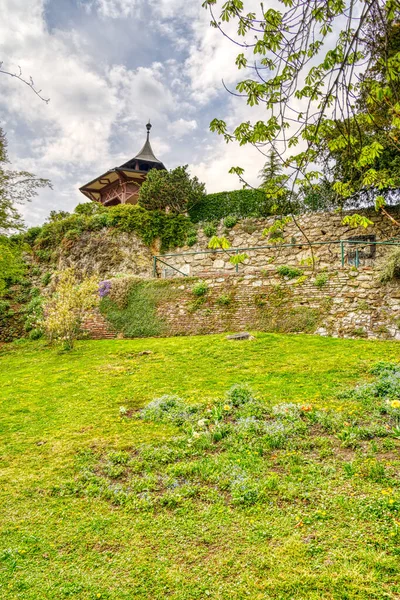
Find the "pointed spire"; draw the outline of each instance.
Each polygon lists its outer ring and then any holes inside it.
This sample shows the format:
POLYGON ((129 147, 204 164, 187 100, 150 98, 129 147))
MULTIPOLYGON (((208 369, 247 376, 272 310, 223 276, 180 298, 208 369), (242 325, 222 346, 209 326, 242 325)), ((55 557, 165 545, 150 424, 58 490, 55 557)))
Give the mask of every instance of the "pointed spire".
POLYGON ((161 163, 155 156, 151 146, 149 138, 150 136, 150 131, 152 127, 150 120, 146 125, 147 135, 146 142, 141 150, 135 157, 135 159, 145 160, 144 161, 161 163))

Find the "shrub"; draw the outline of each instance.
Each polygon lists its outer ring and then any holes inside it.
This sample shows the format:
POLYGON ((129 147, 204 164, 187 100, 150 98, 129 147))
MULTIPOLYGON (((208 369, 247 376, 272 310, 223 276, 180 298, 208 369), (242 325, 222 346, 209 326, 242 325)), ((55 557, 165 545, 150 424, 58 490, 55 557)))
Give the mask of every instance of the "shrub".
POLYGON ((95 231, 107 227, 113 227, 127 233, 133 232, 141 238, 146 245, 150 245, 157 239, 161 239, 161 249, 166 250, 173 247, 184 245, 189 232, 193 232, 193 225, 187 216, 159 211, 149 211, 137 205, 121 204, 107 209, 99 210, 92 215, 82 214, 74 214, 62 219, 46 223, 34 239, 34 249, 36 257, 43 262, 50 261, 52 254, 51 250, 58 248, 63 241, 67 247, 85 231, 95 231))
POLYGON ((208 290, 208 285, 204 282, 199 282, 192 288, 192 292, 195 296, 199 297, 204 296, 207 294, 208 290))
POLYGON ((231 304, 232 300, 231 296, 227 294, 221 294, 217 300, 216 301, 218 305, 223 306, 227 306, 231 304))
POLYGON ((211 238, 216 235, 217 231, 217 227, 212 223, 205 223, 203 227, 203 231, 205 235, 209 238, 211 238))
POLYGON ((298 268, 285 265, 278 267, 276 270, 278 274, 282 277, 286 277, 290 279, 292 279, 298 277, 302 275, 302 270, 298 268))
POLYGON ((9 301, 3 300, 0 299, 0 320, 6 318, 9 314, 11 305, 9 301))
POLYGON ((35 227, 29 228, 23 235, 24 241, 30 245, 33 245, 36 239, 40 234, 42 229, 39 225, 35 227))
POLYGON ((253 392, 250 387, 246 384, 234 384, 229 390, 226 395, 227 402, 231 404, 235 407, 238 407, 251 401, 254 400, 253 392))
POLYGON ((54 294, 45 303, 45 329, 48 339, 52 342, 54 341, 61 342, 66 350, 71 349, 80 332, 80 327, 81 321, 85 313, 96 305, 98 300, 96 294, 98 287, 97 281, 95 276, 87 279, 79 284, 76 278, 73 269, 67 269, 60 273, 54 294))
POLYGON ((103 228, 108 226, 109 222, 109 215, 106 213, 101 213, 97 214, 94 214, 89 221, 88 226, 89 229, 95 231, 103 229, 103 228))
POLYGON ((76 206, 73 213, 80 215, 89 216, 98 215, 102 213, 106 213, 109 209, 98 202, 84 202, 86 203, 81 203, 76 206))
POLYGON ((197 233, 194 229, 193 231, 190 231, 187 236, 186 244, 191 247, 192 246, 196 244, 198 239, 197 237, 197 233))
POLYGON ((32 329, 29 333, 29 339, 33 341, 35 341, 43 337, 43 330, 38 328, 34 328, 36 329, 32 329))
POLYGON ((11 242, 8 238, 0 235, 0 298, 8 286, 19 281, 26 271, 26 266, 23 260, 21 246, 17 243, 11 242))
POLYGON ((24 311, 25 315, 25 322, 24 326, 26 331, 28 332, 35 329, 42 331, 43 319, 43 299, 41 296, 35 295, 27 305, 24 311))
POLYGON ((228 215, 224 220, 223 222, 225 227, 229 229, 229 228, 233 228, 237 223, 238 219, 237 216, 233 215, 228 215))

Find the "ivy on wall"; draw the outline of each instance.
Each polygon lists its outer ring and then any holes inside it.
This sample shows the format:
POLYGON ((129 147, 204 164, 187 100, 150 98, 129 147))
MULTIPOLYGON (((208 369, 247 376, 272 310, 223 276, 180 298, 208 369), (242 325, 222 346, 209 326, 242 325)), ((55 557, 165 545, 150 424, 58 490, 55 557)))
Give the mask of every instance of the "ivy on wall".
POLYGON ((165 320, 157 314, 157 308, 160 303, 177 296, 178 292, 174 287, 174 282, 164 280, 150 281, 126 277, 100 283, 100 312, 114 328, 128 338, 141 337, 149 337, 168 334, 168 326, 165 320))

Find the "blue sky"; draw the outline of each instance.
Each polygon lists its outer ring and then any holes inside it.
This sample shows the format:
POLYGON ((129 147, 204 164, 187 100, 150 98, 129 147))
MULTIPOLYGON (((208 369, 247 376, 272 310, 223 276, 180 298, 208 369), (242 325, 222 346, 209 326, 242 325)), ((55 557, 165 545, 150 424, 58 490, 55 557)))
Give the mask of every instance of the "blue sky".
POLYGON ((261 109, 251 109, 242 101, 229 96, 222 86, 221 78, 232 87, 239 76, 234 61, 238 49, 209 26, 210 16, 201 6, 201 0, 0 0, 2 19, 0 26, 0 59, 8 70, 16 70, 20 65, 25 76, 32 76, 36 84, 51 101, 47 105, 34 96, 25 86, 6 76, 0 78, 0 123, 7 135, 10 158, 14 168, 29 170, 52 181, 54 190, 45 190, 31 203, 20 208, 28 225, 42 224, 51 210, 72 210, 76 204, 86 200, 77 190, 80 186, 108 169, 125 162, 139 151, 145 140, 145 124, 150 117, 153 125, 151 140, 156 155, 169 168, 188 163, 191 172, 204 181, 209 192, 240 187, 236 177, 227 173, 233 164, 245 167, 248 180, 254 184, 264 159, 255 149, 226 144, 221 138, 209 132, 209 123, 215 117, 225 118, 231 125, 264 117, 261 109))

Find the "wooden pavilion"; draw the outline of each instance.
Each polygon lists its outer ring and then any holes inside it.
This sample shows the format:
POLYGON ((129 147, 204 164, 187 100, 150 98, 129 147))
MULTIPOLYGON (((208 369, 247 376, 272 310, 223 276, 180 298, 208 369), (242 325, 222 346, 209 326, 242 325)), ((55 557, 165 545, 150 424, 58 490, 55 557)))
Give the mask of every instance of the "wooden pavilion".
POLYGON ((152 126, 150 122, 146 125, 147 131, 147 139, 142 149, 136 156, 120 166, 112 169, 79 188, 82 193, 92 201, 99 202, 106 206, 111 206, 119 204, 136 204, 138 200, 139 192, 141 185, 145 181, 148 171, 155 168, 160 170, 165 168, 162 162, 155 157, 149 139, 152 126))

